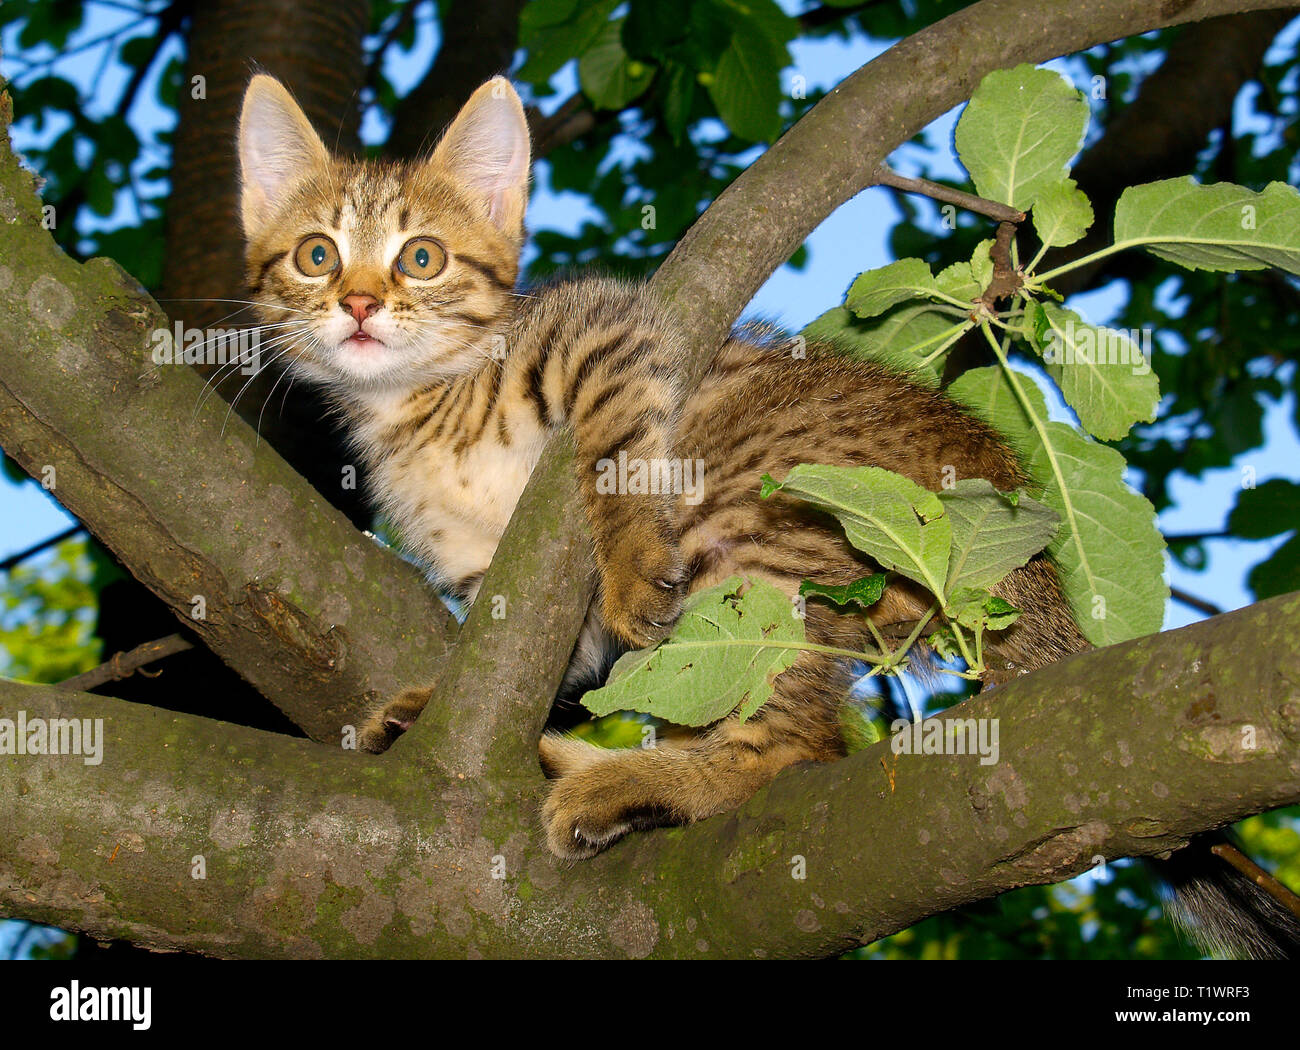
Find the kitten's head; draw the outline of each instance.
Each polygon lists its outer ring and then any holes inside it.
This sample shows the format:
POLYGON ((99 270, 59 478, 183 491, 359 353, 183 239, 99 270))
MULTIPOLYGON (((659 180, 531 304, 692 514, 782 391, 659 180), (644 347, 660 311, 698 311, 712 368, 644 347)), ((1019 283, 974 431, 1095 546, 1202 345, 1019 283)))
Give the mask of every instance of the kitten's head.
POLYGON ((296 371, 342 392, 399 391, 468 371, 482 364, 511 312, 511 290, 517 275, 527 197, 530 144, 523 108, 508 80, 494 77, 474 93, 428 159, 409 163, 345 161, 331 156, 299 106, 276 79, 262 74, 253 78, 245 94, 238 139, 241 174, 241 210, 249 284, 263 319, 262 353, 272 358, 283 349, 296 371))

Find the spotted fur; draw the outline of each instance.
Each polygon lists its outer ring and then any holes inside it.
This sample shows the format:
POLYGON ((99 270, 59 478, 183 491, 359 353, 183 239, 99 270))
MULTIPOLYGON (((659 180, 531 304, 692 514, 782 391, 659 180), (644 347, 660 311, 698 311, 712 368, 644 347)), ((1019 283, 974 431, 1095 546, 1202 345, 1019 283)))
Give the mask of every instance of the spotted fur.
MULTIPOLYGON (((256 77, 246 97, 240 137, 248 277, 265 318, 301 333, 286 343, 294 369, 327 387, 344 413, 378 505, 438 581, 471 601, 545 441, 559 427, 571 427, 578 447, 578 479, 592 532, 600 581, 599 614, 588 623, 575 672, 602 662, 607 648, 651 645, 671 628, 686 594, 736 574, 769 581, 793 596, 803 578, 843 585, 873 570, 832 522, 789 497, 758 498, 759 475, 782 475, 799 462, 879 465, 938 490, 946 469, 1011 490, 1026 479, 1000 438, 941 394, 820 346, 795 356, 776 332, 748 328, 731 337, 694 390, 683 386, 681 338, 667 314, 641 285, 589 277, 516 294, 527 190, 528 141, 522 106, 500 77, 480 87, 427 161, 354 163, 332 159, 284 88, 269 77, 256 77), (703 461, 707 473, 700 495, 604 493, 597 468, 623 452, 631 458, 703 461), (433 280, 411 280, 393 265, 404 244, 415 236, 437 239, 447 263, 433 280), (327 235, 338 247, 340 266, 322 277, 308 278, 294 265, 296 247, 310 235, 327 235)), ((634 828, 693 821, 735 806, 791 763, 841 755, 838 711, 851 674, 846 664, 809 652, 778 678, 772 699, 744 724, 731 717, 699 732, 674 733, 654 750, 603 751, 555 733, 541 741, 542 765, 556 780, 544 812, 550 847, 562 857, 588 857, 634 828)), ((997 589, 1027 614, 989 641, 991 681, 1029 670, 1085 646, 1047 561, 1037 557, 997 589)), ((813 603, 805 626, 812 642, 856 650, 871 643, 863 618, 813 603)), ((363 734, 366 746, 379 751, 418 716, 429 692, 414 688, 377 713, 363 734)), ((870 615, 885 633, 903 634, 931 604, 921 591, 896 582, 870 615)))

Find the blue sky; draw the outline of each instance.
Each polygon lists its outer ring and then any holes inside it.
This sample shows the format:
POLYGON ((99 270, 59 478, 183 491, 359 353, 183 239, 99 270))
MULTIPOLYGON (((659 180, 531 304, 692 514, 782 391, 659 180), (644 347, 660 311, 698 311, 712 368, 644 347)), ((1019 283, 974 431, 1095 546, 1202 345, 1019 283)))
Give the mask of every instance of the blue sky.
MULTIPOLYGON (((809 262, 801 272, 784 266, 762 288, 748 311, 795 330, 838 302, 851 280, 861 271, 890 261, 885 242, 897 212, 885 190, 868 190, 841 207, 809 238, 809 262)), ((1244 454, 1232 468, 1210 472, 1199 480, 1176 475, 1171 488, 1177 504, 1161 516, 1161 526, 1169 534, 1220 530, 1237 495, 1242 466, 1253 465, 1260 481, 1277 476, 1300 478, 1300 451, 1290 421, 1295 408, 1288 400, 1267 409, 1265 446, 1244 454)), ((1249 603, 1251 597, 1243 585, 1245 571, 1282 541, 1210 541, 1207 571, 1196 573, 1171 565, 1170 582, 1229 609, 1249 603)), ((61 530, 72 520, 35 483, 16 484, 0 479, 0 557, 19 551, 61 530)), ((804 75, 810 88, 831 87, 880 51, 879 44, 830 40, 794 46, 795 65, 784 76, 804 75)), ((113 108, 125 82, 125 71, 112 62, 100 68, 96 49, 86 49, 57 68, 80 86, 88 107, 96 112, 113 108)), ((540 176, 529 214, 530 227, 574 231, 589 212, 580 197, 550 194, 540 176)), ((437 44, 436 29, 428 16, 421 19, 413 52, 390 60, 388 71, 399 90, 406 90, 425 67, 437 44)), ((69 42, 72 49, 132 19, 120 7, 91 3, 87 25, 69 42)), ((155 104, 152 84, 147 82, 129 116, 145 142, 172 117, 155 104)), ((1112 288, 1077 297, 1071 304, 1093 322, 1106 323, 1122 303, 1120 289, 1112 288)), ((950 157, 956 111, 935 122, 927 131, 928 143, 950 157)), ((6 57, 13 52, 14 32, 8 32, 0 72, 22 79, 23 67, 6 57)), ((107 227, 134 220, 134 206, 124 195, 115 214, 100 222, 107 227)), ((1165 626, 1176 626, 1198 618, 1198 613, 1172 602, 1165 626)), ((575 86, 573 64, 556 76, 560 100, 575 86)), ((906 146, 891 159, 895 167, 908 174, 914 147, 906 146)), ((372 118, 363 125, 363 136, 372 141, 383 137, 383 124, 372 118)), ((34 139, 19 126, 12 134, 20 150, 34 139)), ((155 155, 140 160, 141 171, 151 167, 160 159, 155 155)), ((961 178, 954 158, 945 175, 961 178)), ((1293 48, 1299 22, 1285 34, 1293 48)), ((166 52, 154 66, 155 78, 169 57, 166 52)), ((1073 71, 1067 62, 1051 64, 1068 75, 1073 71)), ((40 138, 55 135, 62 129, 56 122, 40 138)), ((148 25, 133 32, 147 35, 148 25)))

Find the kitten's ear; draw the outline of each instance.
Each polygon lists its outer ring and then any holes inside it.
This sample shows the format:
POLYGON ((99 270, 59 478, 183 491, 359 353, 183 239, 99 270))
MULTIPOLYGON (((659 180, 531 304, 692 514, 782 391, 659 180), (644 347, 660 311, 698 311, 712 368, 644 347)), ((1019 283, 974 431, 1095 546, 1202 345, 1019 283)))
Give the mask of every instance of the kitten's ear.
POLYGON ((522 104, 512 85, 503 77, 495 77, 477 89, 449 127, 436 148, 430 162, 441 167, 460 183, 484 201, 493 222, 509 236, 521 241, 528 194, 530 143, 528 127, 522 104))
POLYGON ((252 79, 245 93, 239 126, 238 147, 241 171, 241 217, 245 234, 250 236, 272 216, 296 182, 313 169, 329 165, 329 153, 302 110, 279 81, 269 75, 259 74, 252 79))

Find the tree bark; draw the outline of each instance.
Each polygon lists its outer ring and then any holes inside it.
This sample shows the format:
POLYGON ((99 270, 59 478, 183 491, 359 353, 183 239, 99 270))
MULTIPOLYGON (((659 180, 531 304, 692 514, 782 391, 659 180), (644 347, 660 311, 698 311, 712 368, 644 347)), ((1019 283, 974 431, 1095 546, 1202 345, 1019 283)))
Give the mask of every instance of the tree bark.
POLYGON ((1175 850, 1195 834, 1300 799, 1300 657, 1291 643, 1300 627, 1299 592, 1173 631, 1069 658, 946 711, 945 717, 995 720, 999 728, 999 761, 985 765, 974 755, 895 754, 886 741, 837 763, 788 771, 738 810, 685 829, 638 834, 593 860, 568 866, 546 853, 536 812, 544 784, 534 765, 480 777, 438 773, 271 734, 85 694, 0 682, 0 718, 103 718, 103 764, 89 766, 76 756, 0 755, 0 793, 12 801, 0 814, 0 912, 112 939, 228 957, 826 957, 900 930, 930 915, 1028 884, 1061 881, 1106 860, 1175 850))

